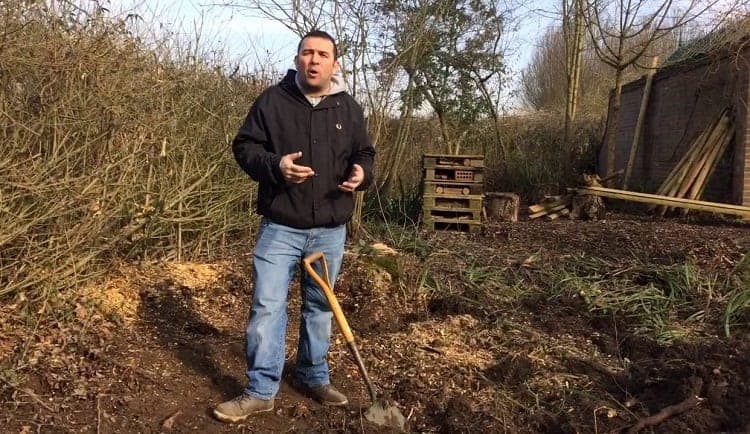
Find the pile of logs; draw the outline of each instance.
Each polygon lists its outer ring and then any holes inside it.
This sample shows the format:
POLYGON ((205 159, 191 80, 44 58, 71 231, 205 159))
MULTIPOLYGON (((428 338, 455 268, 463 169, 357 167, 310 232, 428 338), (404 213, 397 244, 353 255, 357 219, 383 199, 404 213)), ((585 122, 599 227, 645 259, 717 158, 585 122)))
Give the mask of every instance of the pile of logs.
MULTIPOLYGON (((709 129, 701 133, 691 144, 687 152, 671 172, 657 191, 657 195, 694 200, 700 198, 713 171, 734 136, 734 130, 729 117, 729 112, 726 108, 717 120, 713 123, 709 129)), ((672 207, 658 206, 657 212, 662 216, 672 207)), ((687 214, 687 209, 683 208, 682 212, 687 214)), ((656 205, 650 208, 655 209, 656 205)))
MULTIPOLYGON (((529 219, 534 219, 545 216, 550 220, 554 220, 562 216, 566 216, 572 219, 583 219, 598 220, 604 218, 605 210, 605 206, 603 200, 598 195, 582 195, 566 194, 568 195, 546 197, 538 203, 528 207, 529 219)), ((621 170, 613 174, 603 180, 597 174, 582 174, 582 184, 588 187, 600 187, 609 180, 621 175, 623 171, 621 170)))
POLYGON ((563 196, 550 196, 546 197, 536 204, 531 205, 528 207, 529 219, 534 219, 545 216, 550 220, 554 220, 560 217, 569 215, 572 198, 572 195, 565 195, 563 196))

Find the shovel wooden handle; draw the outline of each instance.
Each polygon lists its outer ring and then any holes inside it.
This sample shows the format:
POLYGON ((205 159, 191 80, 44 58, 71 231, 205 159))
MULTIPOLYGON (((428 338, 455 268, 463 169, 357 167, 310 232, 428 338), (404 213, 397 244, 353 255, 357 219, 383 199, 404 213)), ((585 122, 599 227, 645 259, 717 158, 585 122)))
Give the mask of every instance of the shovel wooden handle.
POLYGON ((332 290, 328 271, 327 262, 323 252, 316 252, 303 259, 303 264, 305 269, 312 279, 316 282, 323 292, 327 300, 338 325, 345 338, 346 342, 350 343, 354 341, 354 336, 339 304, 332 290), (321 262, 323 273, 323 278, 315 271, 313 264, 319 261, 321 262))
POLYGON ((332 290, 328 271, 327 262, 323 252, 316 252, 302 259, 303 265, 306 271, 319 286, 323 292, 327 300, 338 325, 343 334, 360 372, 365 380, 371 400, 375 403, 377 399, 377 392, 369 376, 354 339, 353 334, 340 306, 332 290), (313 263, 320 261, 323 272, 323 278, 314 270, 313 263))

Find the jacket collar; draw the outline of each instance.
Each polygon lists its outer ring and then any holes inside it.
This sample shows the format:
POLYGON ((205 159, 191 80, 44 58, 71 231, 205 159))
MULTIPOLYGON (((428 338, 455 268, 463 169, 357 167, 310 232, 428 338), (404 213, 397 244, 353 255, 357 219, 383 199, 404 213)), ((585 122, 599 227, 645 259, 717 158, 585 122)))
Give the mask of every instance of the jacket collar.
MULTIPOLYGON (((295 98, 309 105, 312 105, 302 92, 297 83, 296 78, 297 70, 289 69, 286 75, 278 85, 295 98)), ((346 92, 346 88, 341 77, 334 77, 332 80, 332 85, 326 98, 325 98, 314 108, 326 108, 334 105, 329 97, 346 92)))

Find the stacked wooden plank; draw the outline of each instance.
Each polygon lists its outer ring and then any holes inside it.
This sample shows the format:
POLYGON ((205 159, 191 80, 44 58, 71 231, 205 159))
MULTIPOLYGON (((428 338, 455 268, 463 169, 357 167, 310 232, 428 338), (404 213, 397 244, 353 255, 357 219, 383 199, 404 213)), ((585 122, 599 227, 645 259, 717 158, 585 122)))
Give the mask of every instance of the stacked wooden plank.
POLYGON ((691 209, 719 214, 724 214, 740 216, 744 218, 750 218, 750 207, 721 203, 710 202, 673 197, 642 193, 601 187, 582 187, 580 188, 568 189, 580 195, 591 195, 644 203, 659 205, 663 205, 672 208, 678 208, 691 209))
MULTIPOLYGON (((726 108, 717 120, 706 130, 701 133, 691 144, 687 152, 670 173, 657 191, 656 195, 694 200, 700 198, 712 173, 721 157, 732 140, 735 132, 729 117, 729 112, 726 108)), ((673 207, 664 206, 652 206, 651 209, 658 208, 657 212, 662 216, 673 207)), ((683 207, 682 212, 686 213, 687 209, 683 207)))
MULTIPOLYGON (((555 196, 546 198, 538 203, 528 207, 529 214, 529 218, 533 219, 545 216, 550 220, 554 220, 562 216, 566 216, 572 219, 578 219, 582 218, 596 220, 603 218, 605 209, 603 201, 598 196, 590 195, 573 195, 569 194, 562 196, 555 196)), ((582 176, 582 183, 586 186, 601 186, 609 180, 622 174, 622 170, 616 172, 604 179, 595 174, 588 174, 584 173, 582 176)))
POLYGON ((543 200, 536 204, 531 205, 528 207, 529 219, 534 219, 546 216, 550 220, 554 220, 560 217, 569 215, 572 199, 572 195, 565 195, 561 196, 553 196, 544 198, 543 200))
POLYGON ((472 232, 478 232, 481 228, 481 219, 483 196, 483 179, 484 159, 483 155, 466 155, 424 154, 423 159, 423 222, 429 230, 456 230, 472 232))

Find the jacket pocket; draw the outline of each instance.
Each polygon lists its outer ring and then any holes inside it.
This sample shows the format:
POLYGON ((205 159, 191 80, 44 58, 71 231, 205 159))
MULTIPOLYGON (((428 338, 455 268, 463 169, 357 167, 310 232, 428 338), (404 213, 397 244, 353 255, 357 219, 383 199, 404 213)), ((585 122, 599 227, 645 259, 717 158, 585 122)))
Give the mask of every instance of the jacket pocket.
POLYGON ((329 130, 329 134, 331 134, 331 156, 336 177, 339 182, 343 182, 348 176, 349 162, 352 155, 352 147, 351 126, 344 123, 345 122, 336 116, 329 130))

